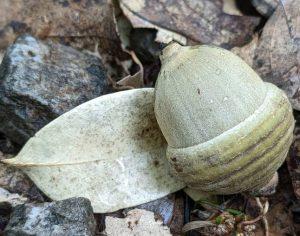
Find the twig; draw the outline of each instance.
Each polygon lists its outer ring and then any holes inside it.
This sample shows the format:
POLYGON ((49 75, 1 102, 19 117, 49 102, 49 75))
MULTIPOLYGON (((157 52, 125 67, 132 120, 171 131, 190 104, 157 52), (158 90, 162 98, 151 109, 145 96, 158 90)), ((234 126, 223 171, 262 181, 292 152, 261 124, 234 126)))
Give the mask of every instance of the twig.
POLYGON ((264 225, 265 233, 266 236, 269 236, 269 229, 268 222, 266 217, 266 213, 267 213, 269 208, 269 204, 268 200, 266 201, 264 207, 262 204, 260 200, 260 198, 256 197, 255 199, 257 203, 258 207, 259 206, 262 216, 262 220, 264 225))
POLYGON ((267 211, 268 213, 269 206, 269 202, 267 201, 266 200, 265 205, 263 205, 258 197, 255 198, 257 204, 260 209, 260 215, 254 219, 253 220, 245 221, 241 222, 241 228, 243 228, 247 225, 251 225, 254 224, 259 221, 262 220, 263 224, 264 224, 265 234, 267 236, 269 236, 269 229, 268 222, 266 216, 267 211))

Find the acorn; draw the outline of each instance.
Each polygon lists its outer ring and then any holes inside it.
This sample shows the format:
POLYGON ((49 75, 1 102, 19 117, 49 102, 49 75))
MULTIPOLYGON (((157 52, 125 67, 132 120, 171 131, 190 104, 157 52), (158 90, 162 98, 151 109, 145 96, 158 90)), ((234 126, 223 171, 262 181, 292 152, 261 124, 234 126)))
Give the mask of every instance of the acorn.
POLYGON ((168 144, 166 155, 174 174, 186 183, 188 187, 212 194, 231 194, 245 192, 257 192, 269 183, 285 159, 293 139, 294 120, 291 106, 285 93, 274 85, 263 81, 242 59, 229 51, 218 47, 205 45, 197 46, 182 46, 176 43, 172 43, 164 49, 160 58, 162 65, 155 87, 155 115, 160 128, 168 144))

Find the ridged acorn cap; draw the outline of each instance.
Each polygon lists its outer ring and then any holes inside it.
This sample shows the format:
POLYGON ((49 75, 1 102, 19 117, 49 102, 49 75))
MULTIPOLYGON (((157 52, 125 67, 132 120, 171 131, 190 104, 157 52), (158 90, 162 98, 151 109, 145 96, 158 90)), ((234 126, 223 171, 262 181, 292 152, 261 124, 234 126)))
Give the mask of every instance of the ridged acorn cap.
POLYGON ((263 82, 259 76, 240 58, 227 50, 212 46, 204 46, 183 47, 175 43, 164 49, 161 57, 162 67, 155 87, 155 112, 158 123, 168 143, 167 156, 175 172, 180 177, 191 187, 200 189, 207 192, 227 194, 262 188, 272 177, 284 160, 293 137, 292 133, 294 125, 294 121, 290 104, 284 93, 273 85, 263 82))

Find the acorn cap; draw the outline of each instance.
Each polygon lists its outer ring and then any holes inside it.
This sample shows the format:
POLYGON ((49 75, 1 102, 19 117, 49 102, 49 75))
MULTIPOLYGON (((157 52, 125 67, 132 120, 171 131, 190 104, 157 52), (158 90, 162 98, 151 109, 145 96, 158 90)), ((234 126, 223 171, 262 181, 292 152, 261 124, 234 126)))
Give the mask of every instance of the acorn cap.
POLYGON ((242 60, 231 52, 217 47, 207 46, 186 47, 182 50, 177 46, 172 45, 163 52, 162 61, 162 68, 157 81, 155 93, 155 112, 158 123, 168 143, 167 157, 175 175, 181 178, 190 188, 199 189, 204 192, 218 194, 229 194, 259 190, 269 182, 276 171, 284 161, 293 139, 294 120, 291 106, 284 92, 272 84, 264 83, 256 73, 242 60))

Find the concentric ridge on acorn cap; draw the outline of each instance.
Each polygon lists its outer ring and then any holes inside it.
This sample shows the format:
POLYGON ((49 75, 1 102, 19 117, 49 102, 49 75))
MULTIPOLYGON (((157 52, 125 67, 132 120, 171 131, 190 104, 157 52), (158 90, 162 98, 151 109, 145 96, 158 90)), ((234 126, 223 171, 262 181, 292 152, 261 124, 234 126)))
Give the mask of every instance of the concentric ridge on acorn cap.
POLYGON ((294 121, 291 106, 285 94, 274 85, 266 83, 268 91, 265 101, 255 112, 243 122, 209 141, 191 147, 175 149, 177 148, 168 147, 167 156, 176 174, 184 180, 190 187, 199 189, 206 192, 221 194, 231 194, 261 188, 270 180, 275 172, 284 161, 293 138, 294 121))

